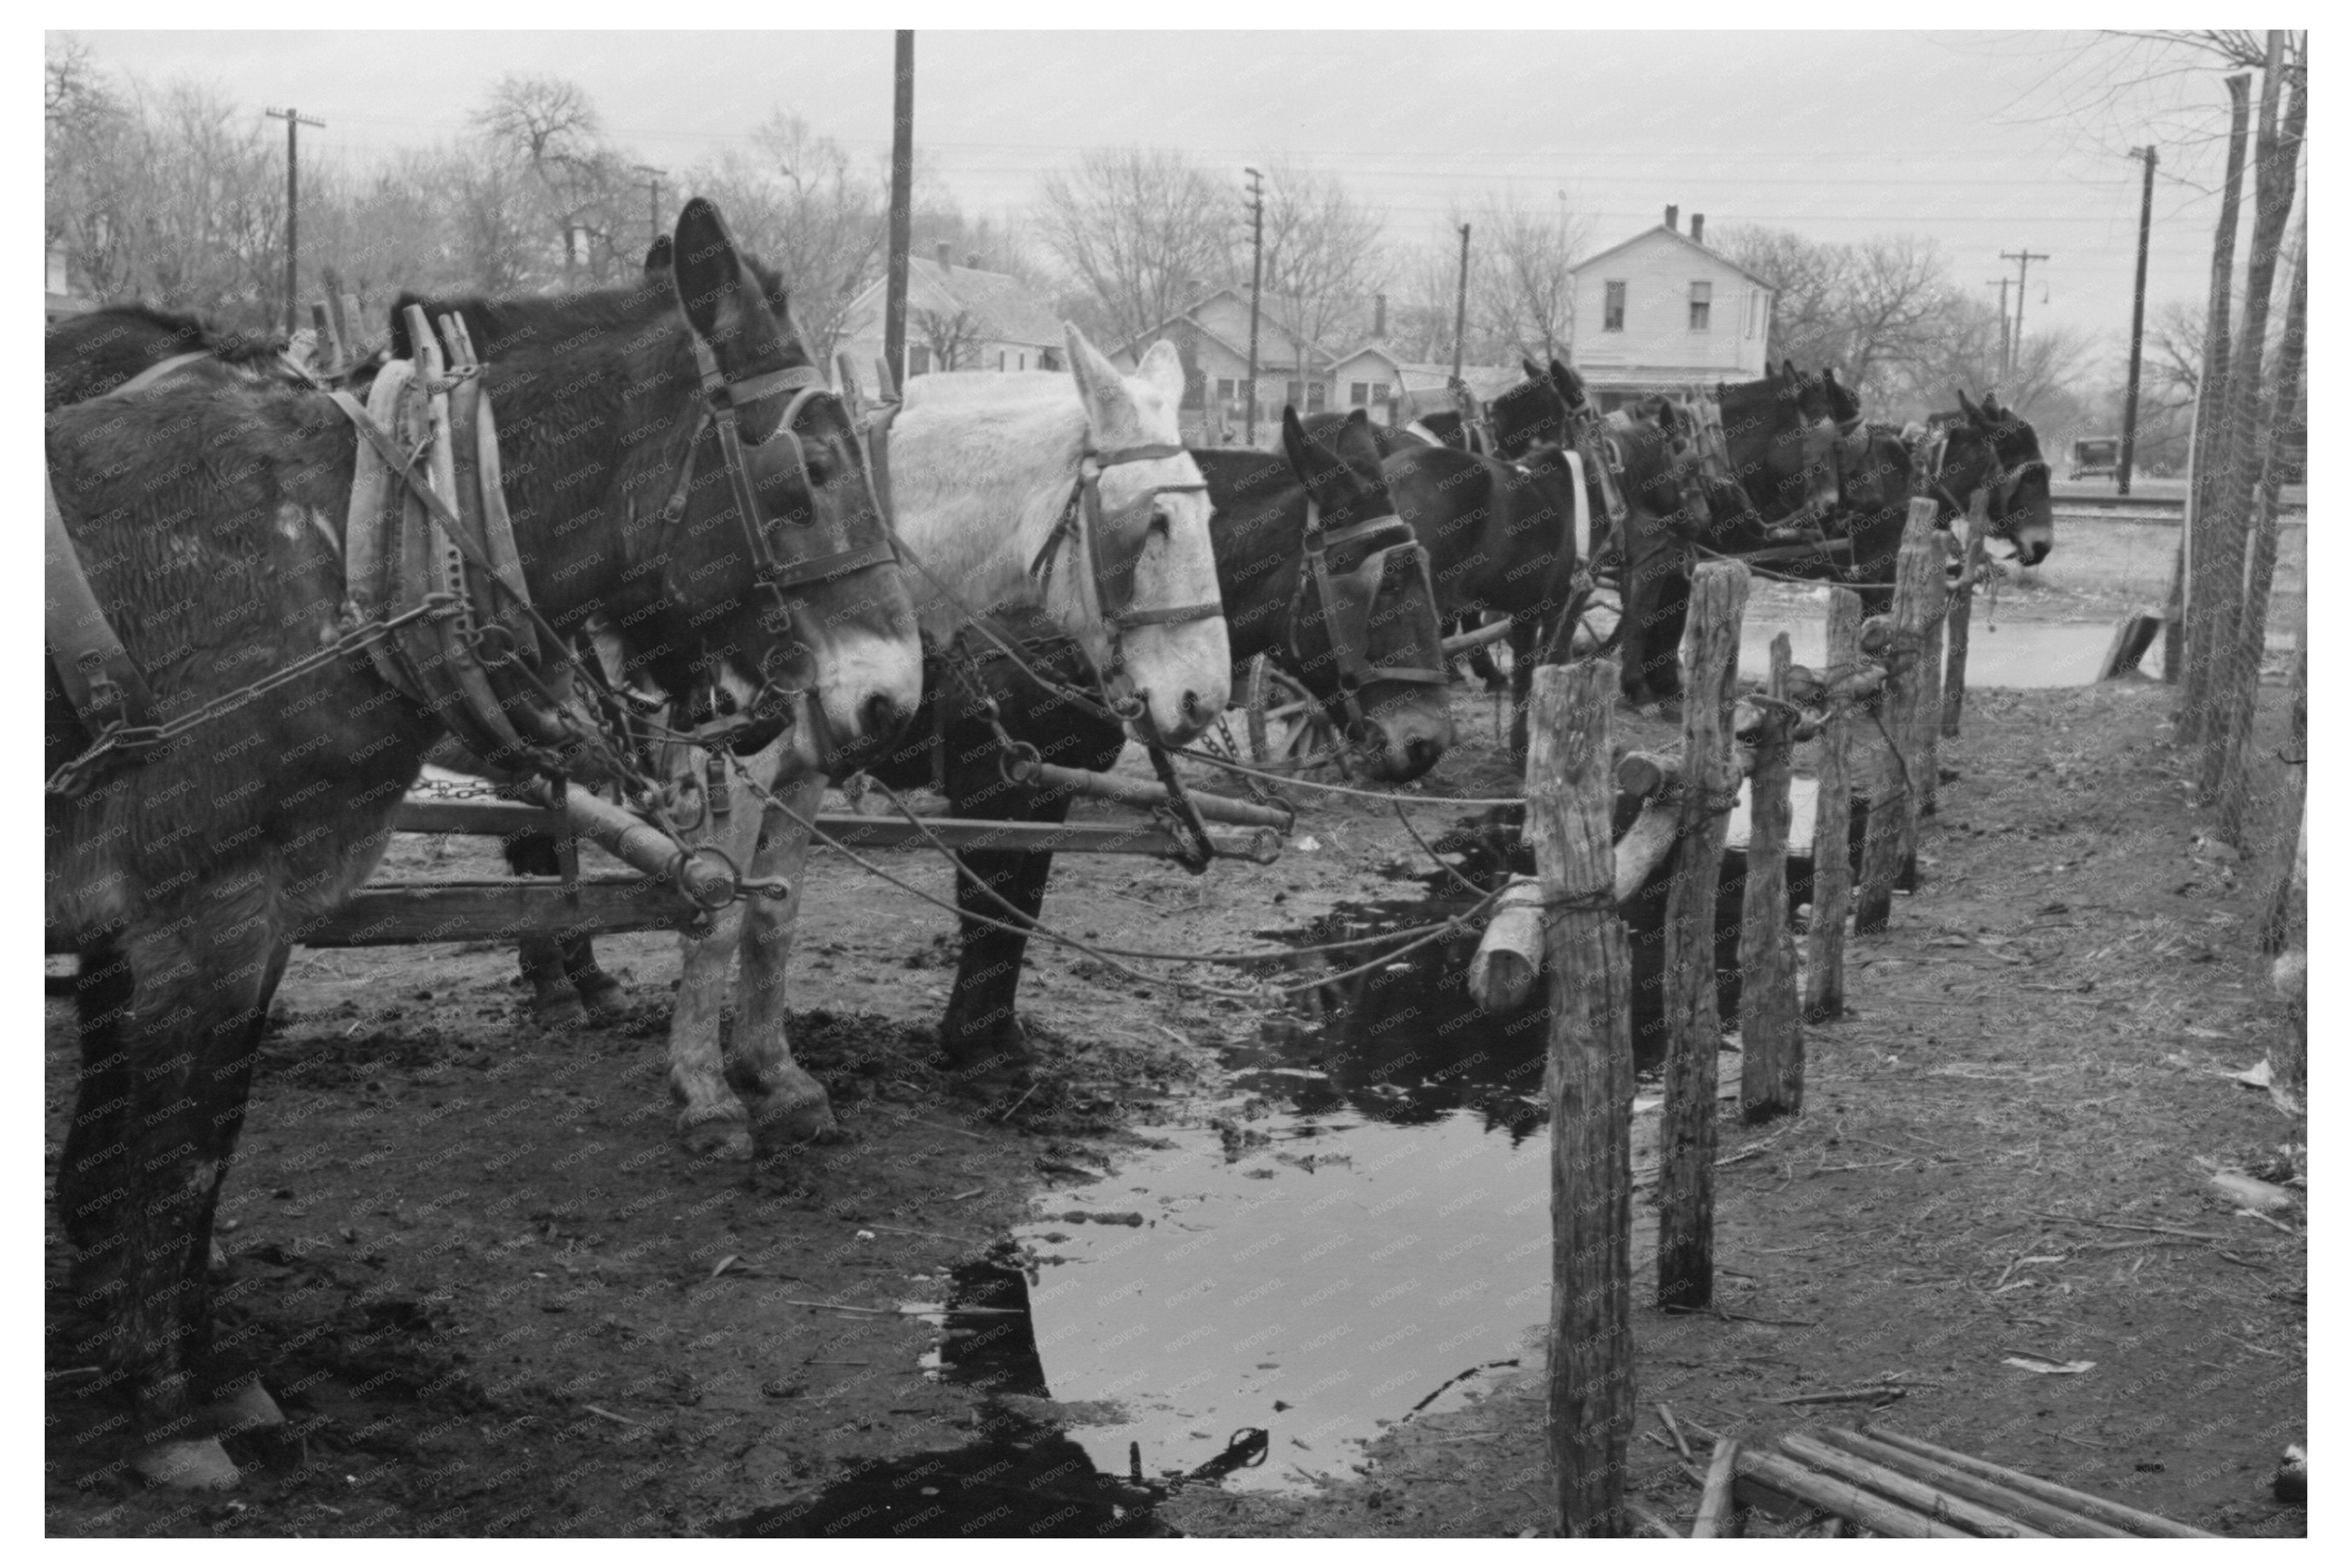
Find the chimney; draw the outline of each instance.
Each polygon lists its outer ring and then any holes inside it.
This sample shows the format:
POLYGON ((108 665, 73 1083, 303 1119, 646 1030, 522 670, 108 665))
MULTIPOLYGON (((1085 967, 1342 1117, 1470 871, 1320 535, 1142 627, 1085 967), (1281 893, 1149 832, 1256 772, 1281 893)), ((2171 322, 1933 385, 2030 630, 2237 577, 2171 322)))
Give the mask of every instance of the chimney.
POLYGON ((1703 232, 1705 218, 1703 214, 1694 213, 1692 217, 1689 236, 1695 243, 1703 243, 1703 232))
POLYGON ((969 269, 977 270, 981 269, 982 258, 978 252, 971 252, 967 254, 966 265, 969 269))
POLYGON ((947 242, 938 242, 936 248, 936 256, 937 264, 943 272, 952 271, 951 246, 947 242))
POLYGON ((1386 338, 1386 298, 1384 294, 1375 294, 1374 298, 1374 317, 1371 336, 1376 341, 1386 338))
POLYGON ((1671 230, 1677 231, 1678 205, 1669 204, 1664 210, 1664 226, 1671 230))

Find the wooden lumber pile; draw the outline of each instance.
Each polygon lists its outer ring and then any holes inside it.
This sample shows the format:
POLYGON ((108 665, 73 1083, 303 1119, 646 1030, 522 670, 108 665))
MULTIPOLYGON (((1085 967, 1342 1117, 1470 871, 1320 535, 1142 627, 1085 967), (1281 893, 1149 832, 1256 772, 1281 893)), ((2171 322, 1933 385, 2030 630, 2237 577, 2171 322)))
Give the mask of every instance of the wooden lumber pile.
POLYGON ((1742 1510, 1751 1509, 1811 1529, 1825 1520, 1835 1521, 1834 1533, 1912 1538, 2210 1538, 2210 1532, 1881 1427, 1782 1435, 1770 1448, 1718 1437, 1708 1470, 1685 1466, 1685 1473, 1705 1487, 1692 1538, 1740 1533, 1742 1510))

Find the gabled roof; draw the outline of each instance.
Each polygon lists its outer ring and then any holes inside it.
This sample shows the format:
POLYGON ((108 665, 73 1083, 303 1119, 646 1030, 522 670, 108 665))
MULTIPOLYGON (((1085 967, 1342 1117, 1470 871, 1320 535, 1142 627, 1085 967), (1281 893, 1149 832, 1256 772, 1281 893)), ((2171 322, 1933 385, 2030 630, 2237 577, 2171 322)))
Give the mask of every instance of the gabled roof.
MULTIPOLYGON (((1237 304, 1246 305, 1245 298, 1232 286, 1222 286, 1200 297, 1183 308, 1120 346, 1115 352, 1139 357, 1152 341, 1181 322, 1228 350, 1238 358, 1248 359, 1246 350, 1204 324, 1197 314, 1221 296, 1232 298, 1237 304)), ((1304 343, 1301 336, 1292 325, 1281 318, 1268 302, 1262 300, 1259 313, 1261 329, 1271 327, 1293 345, 1308 347, 1311 357, 1326 368, 1336 361, 1331 355, 1304 343)), ((1266 345, 1261 341, 1261 368, 1270 368, 1295 361, 1295 353, 1270 359, 1265 352, 1266 345)))
MULTIPOLYGON (((909 256, 908 298, 911 308, 969 312, 975 334, 981 340, 1059 349, 1066 340, 1062 325, 1055 308, 1026 284, 1008 274, 960 266, 943 269, 935 261, 909 256)), ((886 280, 878 280, 858 294, 847 308, 851 313, 865 308, 886 287, 886 280)))
POLYGON ((1661 224, 1642 232, 1621 243, 1575 264, 1570 270, 1580 273, 1647 239, 1659 235, 1666 236, 1766 288, 1777 291, 1776 285, 1723 255, 1694 240, 1679 230, 1661 224))

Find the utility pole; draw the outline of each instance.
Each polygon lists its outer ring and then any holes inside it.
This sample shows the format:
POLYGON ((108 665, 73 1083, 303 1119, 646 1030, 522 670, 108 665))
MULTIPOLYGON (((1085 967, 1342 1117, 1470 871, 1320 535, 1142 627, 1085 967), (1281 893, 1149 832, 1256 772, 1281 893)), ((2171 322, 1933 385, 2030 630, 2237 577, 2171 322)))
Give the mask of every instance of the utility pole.
POLYGON ((1466 324, 1466 292, 1471 226, 1466 223, 1460 225, 1460 258, 1458 269, 1457 305, 1452 380, 1457 387, 1461 384, 1464 353, 1464 340, 1466 324))
MULTIPOLYGON (((2010 370, 2012 375, 2023 354, 2023 322, 2028 269, 2032 261, 2052 259, 2047 254, 2021 250, 2018 253, 2000 253, 2002 260, 2015 260, 2019 264, 2018 294, 2014 330, 2011 335, 2010 370)), ((2003 390, 2014 392, 2011 387, 2003 390)))
POLYGON ((2132 150, 2132 156, 2144 159, 2143 197, 2139 226, 2125 413, 2118 463, 2117 495, 2129 496, 2135 455, 2136 428, 2142 365, 2142 341, 2154 175, 2158 162, 2157 151, 2152 145, 2132 150))
POLYGON ((646 176, 649 190, 649 235, 648 246, 657 243, 663 232, 661 191, 666 176, 666 170, 644 164, 632 164, 632 171, 646 176))
POLYGON ((2000 289, 2000 337, 1998 377, 2000 383, 2005 387, 2009 379, 2011 351, 2008 302, 2009 279, 2005 277, 1993 280, 1986 280, 1986 286, 1996 286, 2000 289))
POLYGON ((914 31, 896 31, 894 113, 885 324, 885 358, 893 383, 884 394, 903 397, 907 372, 906 331, 910 233, 914 67, 914 31))
POLYGON ((297 131, 300 124, 324 130, 324 122, 301 116, 298 110, 290 108, 283 110, 265 110, 265 117, 283 119, 288 127, 286 282, 285 320, 289 340, 296 330, 298 286, 297 276, 298 247, 297 214, 297 131))
POLYGON ((1253 276, 1250 324, 1245 387, 1245 413, 1244 445, 1255 446, 1255 424, 1257 410, 1257 382, 1261 298, 1263 280, 1263 224, 1264 194, 1262 172, 1255 168, 1244 167, 1250 178, 1249 191, 1253 221, 1253 276))

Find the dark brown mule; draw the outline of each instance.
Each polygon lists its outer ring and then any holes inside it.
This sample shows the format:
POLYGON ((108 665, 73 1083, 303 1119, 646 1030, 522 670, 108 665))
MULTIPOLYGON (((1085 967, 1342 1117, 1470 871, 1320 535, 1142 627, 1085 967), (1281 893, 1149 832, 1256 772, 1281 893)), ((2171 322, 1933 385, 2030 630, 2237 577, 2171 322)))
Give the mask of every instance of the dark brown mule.
MULTIPOLYGON (((75 797, 48 796, 46 925, 80 956, 81 1085, 59 1172, 58 1215, 75 1248, 74 1307, 96 1319, 87 1343, 131 1402, 132 1468, 169 1484, 221 1488, 236 1480, 206 1405, 230 1395, 243 1415, 268 1399, 210 1358, 207 1268, 214 1213, 245 1112, 257 1034, 293 942, 362 883, 383 852, 394 810, 442 728, 428 710, 383 683, 364 653, 347 648, 75 797)), ((505 434, 504 488, 532 599, 559 629, 604 613, 635 659, 684 691, 709 682, 750 694, 765 668, 804 680, 839 679, 821 644, 805 659, 803 628, 832 615, 910 626, 903 589, 874 573, 788 594, 779 607, 753 578, 748 529, 790 562, 806 553, 791 519, 819 519, 851 503, 775 455, 781 399, 749 395, 739 412, 758 517, 736 515, 706 423, 693 344, 703 343, 727 383, 747 383, 806 364, 706 202, 680 215, 677 250, 689 259, 673 298, 590 297, 539 351, 490 364, 483 378, 505 434), (688 475, 684 506, 668 517, 660 502, 688 475)), ((353 482, 356 434, 329 398, 277 383, 213 385, 210 377, 59 410, 50 417, 47 459, 64 523, 96 595, 164 716, 190 712, 334 645, 346 590, 337 549, 353 482)), ((45 694, 50 765, 77 754, 89 740, 50 670, 45 694)))
MULTIPOLYGON (((1428 577, 1399 550, 1407 537, 1369 526, 1394 514, 1371 433, 1360 412, 1337 421, 1325 439, 1311 441, 1286 412, 1284 456, 1246 450, 1193 450, 1215 508, 1210 528, 1235 664, 1268 653, 1293 673, 1343 732, 1351 722, 1333 638, 1360 650, 1371 670, 1354 690, 1375 776, 1401 782, 1433 767, 1450 739, 1444 685, 1422 677, 1444 667, 1428 577), (1309 498, 1331 542, 1330 577, 1356 581, 1331 605, 1304 571, 1309 498)), ((870 771, 895 788, 931 784, 939 766, 953 815, 1011 821, 1062 822, 1071 805, 1067 793, 1006 779, 982 695, 998 703, 1007 732, 1057 766, 1101 770, 1115 764, 1125 740, 1120 725, 1042 687, 971 632, 927 661, 924 704, 903 747, 870 771)), ((960 964, 939 1037, 947 1067, 986 1092, 1019 1079, 1028 1049, 1014 1009, 1027 933, 990 923, 1024 926, 1037 915, 1054 862, 1050 852, 966 851, 957 899, 963 915, 960 964)), ((1000 635, 1026 643, 1025 657, 1065 685, 1091 690, 1095 674, 1081 653, 1036 612, 1008 612, 996 621, 1000 635)))
MULTIPOLYGON (((1578 554, 1573 532, 1578 485, 1566 449, 1565 417, 1555 425, 1538 416, 1525 422, 1526 446, 1517 460, 1486 456, 1450 446, 1434 446, 1398 431, 1376 431, 1384 476, 1400 513, 1429 552, 1441 623, 1452 625, 1480 612, 1510 615, 1514 697, 1513 755, 1525 755, 1526 706, 1538 654, 1574 598, 1578 554)), ((1309 434, 1328 427, 1310 419, 1309 434)))
POLYGON ((207 364, 216 380, 294 380, 281 363, 279 345, 273 340, 216 329, 193 316, 163 310, 144 304, 108 305, 50 323, 45 333, 45 409, 51 411, 118 391, 141 375, 167 366, 173 373, 207 364))
MULTIPOLYGON (((2054 544, 2048 468, 2032 425, 1988 394, 1980 404, 1958 391, 1959 410, 1929 416, 1916 463, 1924 492, 1937 502, 1937 528, 1948 531, 1967 510, 1973 491, 1985 490, 1990 537, 2011 544, 2021 563, 2031 567, 2045 559, 2054 544)), ((1846 491, 1854 561, 1853 575, 1870 615, 1891 609, 1895 571, 1914 482, 1911 448, 1888 426, 1864 424, 1853 444, 1846 491)))
MULTIPOLYGON (((1603 423, 1625 512, 1622 535, 1613 535, 1600 522, 1595 531, 1616 559, 1620 604, 1618 640, 1622 695, 1635 706, 1674 699, 1679 693, 1679 645, 1685 623, 1693 546, 1707 515, 1696 426, 1689 412, 1660 397, 1610 413, 1603 423)), ((1587 476, 1594 517, 1604 518, 1598 476, 1587 476)))
POLYGON ((1806 376, 1786 361, 1780 371, 1754 382, 1721 385, 1717 388, 1728 473, 1709 473, 1711 515, 1703 543, 1720 553, 1738 553, 1827 527, 1838 508, 1840 418, 1849 405, 1831 371, 1806 376))

